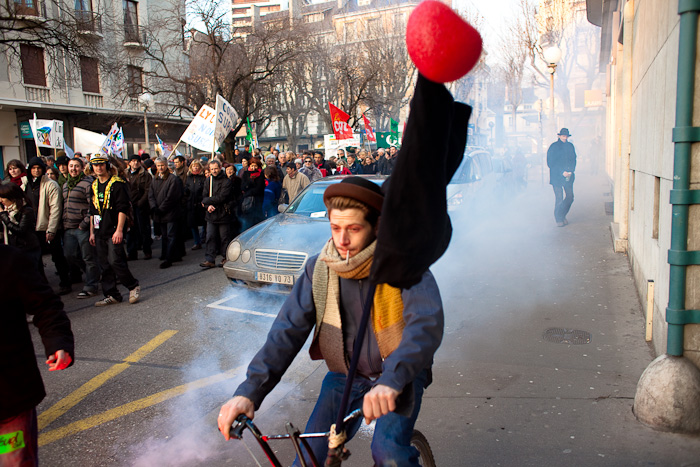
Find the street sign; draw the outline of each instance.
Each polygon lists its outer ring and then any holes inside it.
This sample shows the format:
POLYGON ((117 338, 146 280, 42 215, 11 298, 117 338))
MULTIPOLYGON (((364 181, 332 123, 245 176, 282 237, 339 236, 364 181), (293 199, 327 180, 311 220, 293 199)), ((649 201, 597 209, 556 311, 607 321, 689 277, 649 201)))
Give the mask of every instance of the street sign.
POLYGON ((31 127, 28 121, 24 121, 26 122, 21 122, 19 126, 21 139, 26 139, 30 140, 33 139, 33 134, 31 130, 31 127))

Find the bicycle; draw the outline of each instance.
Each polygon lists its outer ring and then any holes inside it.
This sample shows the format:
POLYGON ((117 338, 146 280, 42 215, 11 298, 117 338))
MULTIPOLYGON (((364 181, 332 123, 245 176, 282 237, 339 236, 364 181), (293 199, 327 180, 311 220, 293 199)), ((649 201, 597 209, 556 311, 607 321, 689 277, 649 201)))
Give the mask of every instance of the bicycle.
MULTIPOLYGON (((286 423, 287 434, 271 435, 263 435, 251 419, 244 415, 239 415, 232 425, 230 433, 231 437, 237 439, 242 439, 243 431, 249 429, 273 467, 283 467, 267 441, 287 439, 291 440, 302 467, 309 467, 301 453, 302 445, 311 461, 311 467, 321 467, 310 448, 306 439, 328 437, 331 432, 307 433, 302 433, 289 422, 286 423)), ((427 439, 420 431, 414 429, 410 444, 419 451, 419 464, 424 467, 435 467, 434 457, 427 439)), ((362 409, 356 409, 343 419, 346 424, 351 421, 362 416, 362 409)))

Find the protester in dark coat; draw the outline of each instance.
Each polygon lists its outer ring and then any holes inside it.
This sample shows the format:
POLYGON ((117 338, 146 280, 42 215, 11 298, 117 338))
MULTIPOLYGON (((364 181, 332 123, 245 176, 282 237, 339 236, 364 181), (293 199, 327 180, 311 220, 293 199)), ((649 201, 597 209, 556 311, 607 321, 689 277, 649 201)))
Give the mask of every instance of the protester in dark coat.
POLYGON ((33 262, 16 248, 0 244, 0 296, 2 300, 3 323, 0 327, 0 351, 5 357, 0 362, 1 383, 0 388, 0 434, 19 433, 23 436, 12 437, 18 441, 22 440, 24 445, 10 443, 4 445, 0 460, 1 465, 13 466, 38 465, 37 419, 36 407, 44 398, 46 393, 37 363, 37 358, 26 319, 28 314, 33 316, 33 323, 39 331, 50 371, 62 370, 71 366, 74 359, 74 340, 69 319, 64 311, 62 302, 53 292, 46 279, 33 262))
POLYGON ((242 230, 245 230, 260 222, 264 219, 262 208, 264 196, 265 184, 265 180, 261 168, 261 159, 258 157, 253 157, 250 161, 248 169, 242 176, 242 184, 241 188, 243 193, 242 206, 242 230))
POLYGON ((221 164, 218 160, 214 160, 208 164, 211 174, 204 183, 202 194, 202 202, 206 211, 207 233, 205 259, 199 266, 206 268, 216 267, 216 259, 219 254, 223 256, 221 267, 225 262, 225 251, 231 238, 231 228, 236 217, 232 203, 234 196, 232 183, 223 170, 221 164))
POLYGON ((191 230, 194 241, 193 250, 198 250, 202 248, 202 237, 205 232, 200 232, 200 227, 206 225, 205 214, 205 209, 202 203, 203 196, 202 194, 206 179, 204 175, 202 166, 200 160, 194 160, 190 165, 186 181, 185 188, 187 216, 187 225, 191 230))
POLYGON ((267 218, 275 216, 278 212, 278 201, 281 195, 281 191, 282 187, 277 169, 274 165, 271 165, 266 168, 264 173, 266 178, 266 186, 264 190, 263 209, 264 216, 267 218))
POLYGON ((127 235, 127 251, 129 260, 136 260, 138 257, 138 250, 142 249, 146 260, 152 258, 152 244, 150 214, 150 208, 148 196, 150 186, 153 178, 150 174, 142 165, 140 157, 135 154, 129 157, 129 168, 127 171, 127 179, 129 186, 130 198, 132 202, 133 212, 133 224, 127 235))
POLYGON ((170 172, 165 158, 156 158, 157 176, 153 179, 149 192, 149 204, 154 217, 154 223, 160 224, 162 234, 161 269, 169 268, 173 263, 182 259, 178 254, 178 242, 182 241, 178 234, 178 222, 180 218, 180 201, 183 195, 183 187, 180 178, 170 172))
POLYGON ((39 271, 44 273, 40 244, 35 232, 36 218, 34 212, 24 192, 14 183, 0 185, 0 223, 2 227, 1 239, 4 244, 16 247, 34 260, 39 271))
POLYGON ((562 128, 558 134, 558 140, 551 144, 547 153, 547 164, 550 170, 550 183, 553 188, 555 196, 555 207, 554 212, 555 220, 558 226, 562 227, 568 224, 566 217, 574 200, 573 186, 575 178, 574 174, 576 167, 576 153, 573 144, 567 141, 570 135, 568 128, 562 128))
POLYGON ((69 265, 64 255, 62 244, 62 226, 63 202, 61 190, 57 182, 50 179, 45 175, 47 168, 46 164, 38 157, 33 157, 26 166, 29 173, 28 180, 25 191, 35 211, 37 219, 36 230, 38 239, 41 245, 42 251, 50 252, 57 271, 59 275, 59 295, 65 295, 72 291, 69 265))

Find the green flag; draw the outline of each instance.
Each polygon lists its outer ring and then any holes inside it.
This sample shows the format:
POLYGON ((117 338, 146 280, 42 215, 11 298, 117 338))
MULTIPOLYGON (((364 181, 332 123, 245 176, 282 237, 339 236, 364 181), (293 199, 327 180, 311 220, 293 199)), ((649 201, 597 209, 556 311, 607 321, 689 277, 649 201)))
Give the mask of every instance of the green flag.
POLYGON ((376 137, 377 141, 377 148, 382 148, 389 149, 392 145, 398 147, 398 139, 393 132, 375 132, 376 137))
POLYGON ((248 116, 246 119, 246 139, 250 145, 254 148, 257 147, 255 137, 253 133, 253 129, 249 118, 248 116))
POLYGON ((399 123, 393 119, 390 119, 390 124, 391 132, 396 141, 398 142, 399 134, 399 123))

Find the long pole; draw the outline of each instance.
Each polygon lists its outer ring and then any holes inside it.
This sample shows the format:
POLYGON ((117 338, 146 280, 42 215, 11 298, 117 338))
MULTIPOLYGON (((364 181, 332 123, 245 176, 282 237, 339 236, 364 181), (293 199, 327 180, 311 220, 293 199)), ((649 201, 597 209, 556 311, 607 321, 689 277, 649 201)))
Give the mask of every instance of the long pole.
POLYGON ((556 67, 556 64, 550 64, 550 105, 551 121, 555 132, 556 130, 556 122, 554 121, 555 115, 554 104, 555 106, 554 99, 554 75, 556 67))
POLYGON ((148 127, 147 112, 147 107, 144 107, 144 126, 145 136, 146 152, 150 153, 149 131, 148 127))

